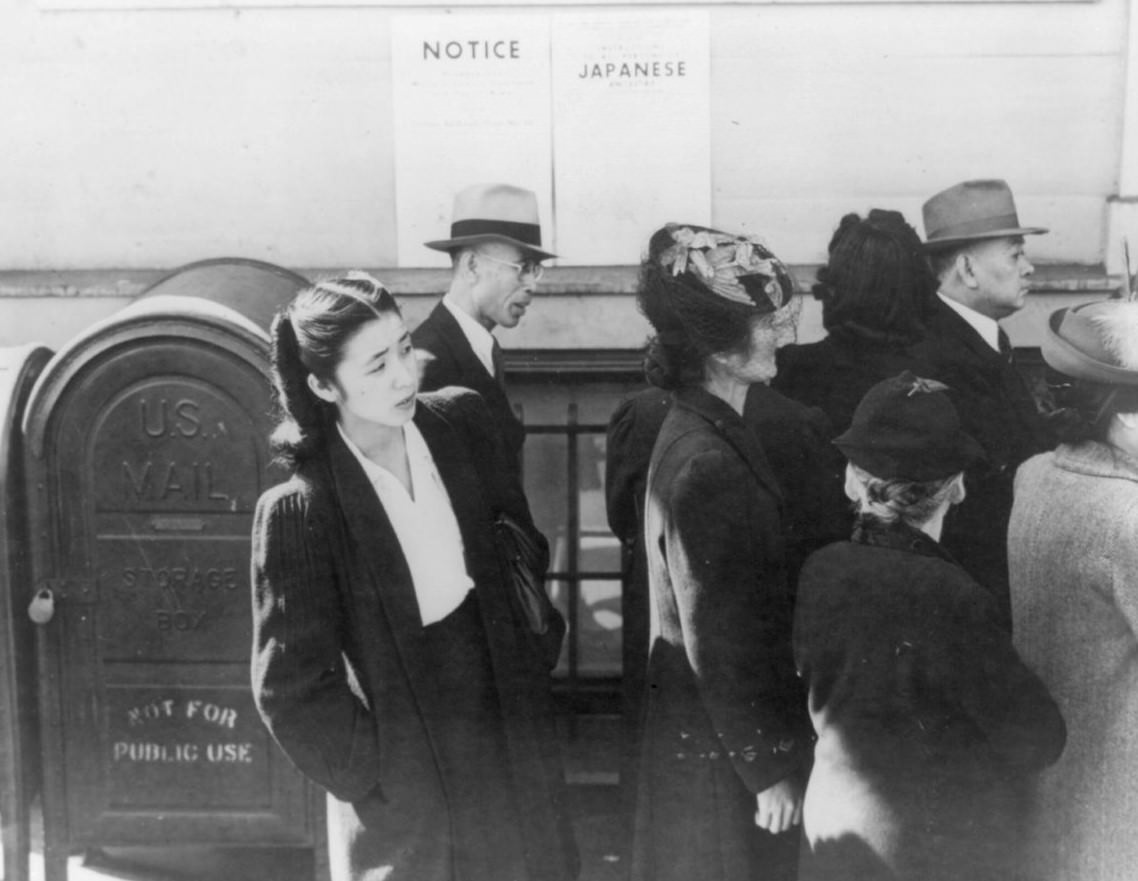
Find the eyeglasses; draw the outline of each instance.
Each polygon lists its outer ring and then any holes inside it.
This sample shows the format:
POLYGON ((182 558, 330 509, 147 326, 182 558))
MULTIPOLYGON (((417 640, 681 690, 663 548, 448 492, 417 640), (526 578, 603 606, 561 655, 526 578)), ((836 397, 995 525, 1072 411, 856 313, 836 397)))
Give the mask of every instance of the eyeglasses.
POLYGON ((500 259, 483 252, 478 252, 480 256, 493 262, 514 268, 518 273, 519 277, 529 274, 535 282, 543 278, 545 266, 536 260, 528 259, 521 263, 516 263, 500 259))

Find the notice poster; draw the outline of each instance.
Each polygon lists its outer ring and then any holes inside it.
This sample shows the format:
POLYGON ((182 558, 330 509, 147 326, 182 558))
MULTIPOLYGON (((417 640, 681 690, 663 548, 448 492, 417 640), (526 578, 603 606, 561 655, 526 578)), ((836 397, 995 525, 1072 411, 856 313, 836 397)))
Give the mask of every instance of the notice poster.
POLYGON ((446 255, 424 248, 423 241, 448 238, 455 192, 474 184, 503 181, 537 192, 545 246, 553 247, 550 93, 549 88, 549 23, 546 16, 489 13, 465 15, 406 15, 392 19, 396 203, 399 233, 398 264, 408 267, 449 265, 446 255))
POLYGON ((709 19, 706 11, 652 12, 555 14, 552 37, 552 92, 557 114, 554 136, 554 165, 558 230, 557 249, 564 262, 606 265, 637 263, 650 232, 667 220, 706 224, 710 219, 709 19))

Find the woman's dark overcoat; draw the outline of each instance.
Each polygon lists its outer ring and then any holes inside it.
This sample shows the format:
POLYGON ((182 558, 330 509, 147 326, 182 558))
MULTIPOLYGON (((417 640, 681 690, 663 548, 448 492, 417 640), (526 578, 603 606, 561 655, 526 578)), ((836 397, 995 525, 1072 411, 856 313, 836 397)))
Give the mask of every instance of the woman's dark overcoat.
POLYGON ((818 737, 804 811, 804 827, 811 850, 803 858, 801 881, 1004 881, 1015 876, 1018 853, 1015 795, 1024 775, 1056 761, 1063 748, 1066 730, 1058 709, 1039 679, 1020 660, 998 616, 995 601, 927 535, 902 524, 887 526, 862 519, 851 542, 837 543, 817 552, 806 562, 799 585, 794 638, 796 662, 810 693, 810 711, 818 737))
POLYGON ((253 691, 262 717, 280 746, 302 773, 329 791, 331 861, 336 878, 420 881, 560 881, 575 874, 575 857, 549 697, 547 668, 525 640, 500 574, 491 536, 491 511, 507 511, 537 534, 518 483, 485 478, 508 472, 501 441, 489 431, 485 405, 475 393, 453 389, 420 396, 414 419, 431 452, 454 509, 484 626, 503 724, 515 809, 487 820, 493 832, 481 841, 464 840, 450 830, 464 805, 440 772, 431 720, 433 676, 411 575, 395 532, 364 471, 334 429, 324 452, 302 464, 290 481, 264 493, 258 504, 253 533, 253 691), (467 857, 491 869, 476 877, 462 872, 467 857))
POLYGON ((756 794, 790 775, 806 773, 812 741, 803 693, 795 674, 791 650, 792 598, 786 581, 780 492, 758 441, 730 406, 700 388, 680 389, 656 439, 649 472, 645 511, 645 536, 653 612, 653 631, 648 673, 649 691, 635 823, 632 876, 637 881, 749 881, 793 877, 799 830, 774 837, 754 825, 756 794))

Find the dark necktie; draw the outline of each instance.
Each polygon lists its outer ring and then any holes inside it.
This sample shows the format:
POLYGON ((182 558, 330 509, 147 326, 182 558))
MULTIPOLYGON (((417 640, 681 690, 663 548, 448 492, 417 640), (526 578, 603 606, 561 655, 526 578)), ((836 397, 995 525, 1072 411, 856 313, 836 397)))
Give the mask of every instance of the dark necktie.
POLYGON ((1011 344, 1008 336, 1005 331, 1001 328, 998 333, 998 338, 999 352, 1007 363, 1012 363, 1014 359, 1014 349, 1011 344))
POLYGON ((504 387, 504 370, 502 349, 495 339, 492 348, 492 354, 493 374, 496 381, 504 387))

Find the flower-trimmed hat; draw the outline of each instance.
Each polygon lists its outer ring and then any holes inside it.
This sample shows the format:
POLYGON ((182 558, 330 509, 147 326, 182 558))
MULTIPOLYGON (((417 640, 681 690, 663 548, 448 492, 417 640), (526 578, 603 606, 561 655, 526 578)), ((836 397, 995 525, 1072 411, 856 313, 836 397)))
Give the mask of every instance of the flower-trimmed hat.
POLYGON ((687 275, 704 289, 727 300, 757 309, 760 314, 773 312, 791 303, 794 293, 794 283, 785 265, 756 238, 730 234, 705 227, 668 223, 652 237, 655 243, 663 233, 671 237, 665 246, 658 249, 658 262, 675 276, 687 275))
POLYGON ((833 441, 852 463, 879 478, 922 482, 946 478, 962 471, 970 464, 985 455, 979 443, 962 429, 957 411, 946 393, 948 386, 906 371, 897 376, 880 382, 868 391, 856 408, 850 428, 833 441))
POLYGON ((1052 368, 1069 377, 1109 385, 1138 386, 1138 301, 1108 300, 1055 310, 1050 317, 1041 349, 1043 358, 1052 368))

